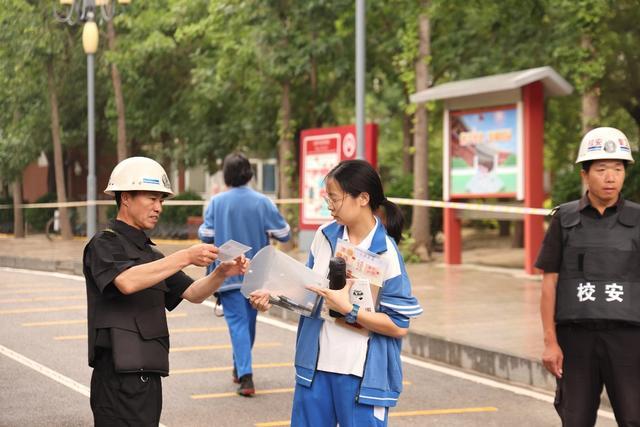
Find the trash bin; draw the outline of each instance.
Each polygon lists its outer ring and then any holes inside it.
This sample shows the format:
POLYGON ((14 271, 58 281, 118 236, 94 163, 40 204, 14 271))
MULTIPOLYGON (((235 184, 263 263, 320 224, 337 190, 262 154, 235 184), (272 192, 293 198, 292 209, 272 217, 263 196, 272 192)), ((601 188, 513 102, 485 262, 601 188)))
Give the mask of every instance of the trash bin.
POLYGON ((189 239, 198 239, 198 231, 199 227, 203 222, 203 218, 200 216, 188 216, 187 219, 187 234, 189 239))

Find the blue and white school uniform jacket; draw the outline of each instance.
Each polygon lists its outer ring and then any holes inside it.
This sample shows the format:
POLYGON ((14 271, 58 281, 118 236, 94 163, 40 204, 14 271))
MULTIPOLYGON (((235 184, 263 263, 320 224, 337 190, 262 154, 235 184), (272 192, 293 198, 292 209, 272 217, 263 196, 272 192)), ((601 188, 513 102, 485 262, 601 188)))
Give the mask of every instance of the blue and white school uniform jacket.
MULTIPOLYGON (((402 372, 400 356, 402 340, 371 332, 364 369, 357 400, 360 404, 391 407, 395 406, 402 389, 402 372)), ((419 316, 423 311, 416 298, 412 296, 410 283, 402 257, 393 239, 388 236, 383 225, 379 220, 369 250, 380 255, 389 263, 375 311, 386 313, 398 327, 408 328, 410 318, 419 316)), ((316 370, 319 352, 319 337, 324 320, 319 318, 319 308, 312 317, 300 317, 297 338, 295 363, 297 384, 308 387, 312 384, 316 370)), ((325 275, 329 262, 335 251, 337 240, 343 236, 344 226, 334 221, 319 228, 313 240, 307 266, 325 275)))
MULTIPOLYGON (((201 240, 206 243, 212 243, 219 246, 232 239, 253 248, 245 254, 250 260, 260 249, 270 244, 269 238, 274 238, 280 241, 284 242, 290 239, 290 227, 282 216, 273 202, 269 198, 247 186, 240 186, 231 188, 212 197, 204 215, 204 221, 199 228, 198 235, 201 240)), ((218 292, 224 292, 240 288, 243 278, 242 274, 226 278, 218 292)), ((208 274, 218 262, 206 268, 208 274)))

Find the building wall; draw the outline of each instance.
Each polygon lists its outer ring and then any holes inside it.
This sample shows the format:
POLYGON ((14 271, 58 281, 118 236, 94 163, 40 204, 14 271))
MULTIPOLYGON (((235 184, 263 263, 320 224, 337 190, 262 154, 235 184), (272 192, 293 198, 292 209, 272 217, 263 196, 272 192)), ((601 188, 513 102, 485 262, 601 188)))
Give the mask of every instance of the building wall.
POLYGON ((23 199, 29 203, 34 203, 36 200, 47 192, 48 165, 40 166, 37 162, 33 162, 27 166, 27 167, 23 172, 22 180, 23 194, 23 199))

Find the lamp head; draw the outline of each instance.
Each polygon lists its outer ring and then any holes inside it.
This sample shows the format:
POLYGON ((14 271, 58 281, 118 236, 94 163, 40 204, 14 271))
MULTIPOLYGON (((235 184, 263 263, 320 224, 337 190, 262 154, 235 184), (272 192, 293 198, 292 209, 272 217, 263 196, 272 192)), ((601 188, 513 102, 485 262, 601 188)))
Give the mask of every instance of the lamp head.
POLYGON ((87 55, 91 54, 95 54, 97 51, 99 39, 99 33, 97 25, 95 21, 91 20, 86 22, 83 27, 82 37, 83 49, 87 55))

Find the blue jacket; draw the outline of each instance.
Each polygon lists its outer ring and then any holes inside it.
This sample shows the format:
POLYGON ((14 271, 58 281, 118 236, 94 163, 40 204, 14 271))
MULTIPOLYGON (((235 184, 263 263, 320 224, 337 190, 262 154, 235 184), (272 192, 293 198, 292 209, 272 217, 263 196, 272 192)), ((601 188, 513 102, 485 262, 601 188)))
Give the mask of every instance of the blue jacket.
MULTIPOLYGON (((363 376, 357 398, 359 403, 377 406, 394 407, 402 390, 402 372, 400 356, 402 340, 371 332, 368 347, 363 376)), ((409 328, 409 318, 419 316, 423 311, 416 298, 412 296, 410 283, 402 257, 393 239, 388 236, 383 225, 379 221, 369 250, 380 255, 387 260, 388 266, 382 288, 380 292, 376 311, 386 313, 397 326, 405 328, 409 328)), ((319 317, 320 306, 313 317, 301 317, 299 322, 295 356, 296 382, 302 386, 311 387, 316 370, 319 351, 319 336, 324 320, 319 317)), ((313 242, 307 265, 315 271, 326 276, 329 260, 335 251, 337 240, 343 236, 344 227, 334 221, 320 228, 317 232, 313 242)))
MULTIPOLYGON (((273 202, 266 196, 246 186, 239 186, 213 196, 204 214, 204 221, 199 228, 198 235, 201 240, 206 243, 212 243, 219 246, 231 239, 252 247, 245 255, 250 259, 261 249, 269 244, 269 238, 274 238, 283 242, 290 239, 290 227, 282 216, 273 202)), ((228 277, 218 291, 223 292, 240 288, 243 279, 242 275, 228 277)), ((211 271, 217 263, 208 267, 207 274, 211 271)))

